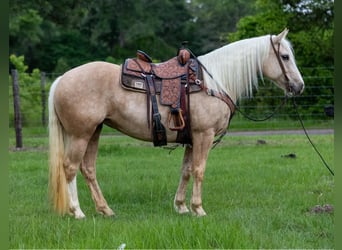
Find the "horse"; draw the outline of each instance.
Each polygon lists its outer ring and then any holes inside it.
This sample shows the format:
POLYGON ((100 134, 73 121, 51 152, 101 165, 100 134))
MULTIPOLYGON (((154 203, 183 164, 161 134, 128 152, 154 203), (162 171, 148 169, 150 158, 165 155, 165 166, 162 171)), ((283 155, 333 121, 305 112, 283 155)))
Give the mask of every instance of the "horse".
MULTIPOLYGON (((51 86, 49 93, 49 178, 48 183, 49 199, 52 209, 59 215, 69 214, 77 219, 85 218, 85 214, 81 210, 77 192, 76 175, 79 169, 90 190, 97 212, 106 216, 115 216, 114 212, 108 205, 97 182, 96 173, 96 161, 101 130, 104 124, 129 136, 140 140, 151 141, 151 130, 147 125, 147 115, 146 94, 127 90, 121 86, 121 75, 122 65, 98 61, 94 61, 76 67, 66 72, 55 80, 51 86)), ((197 58, 203 70, 203 83, 206 91, 195 92, 190 95, 190 117, 192 145, 184 144, 184 155, 181 168, 181 174, 178 187, 173 201, 176 212, 182 214, 191 212, 197 216, 207 215, 202 205, 202 186, 208 155, 216 136, 220 135, 227 130, 233 111, 222 99, 211 95, 212 91, 217 91, 228 96, 235 104, 242 95, 252 96, 252 89, 258 89, 258 79, 265 77, 275 83, 279 88, 283 89, 286 96, 293 96, 300 95, 304 89, 304 82, 295 62, 294 53, 291 44, 287 39, 288 30, 287 28, 277 35, 265 35, 245 39, 225 45, 197 58), (186 203, 186 193, 187 185, 191 176, 193 177, 192 195, 190 201, 190 211, 186 203)), ((177 132, 166 128, 167 142, 172 143, 176 142, 177 132)), ((161 116, 161 122, 165 124, 169 108, 158 103, 161 116)))

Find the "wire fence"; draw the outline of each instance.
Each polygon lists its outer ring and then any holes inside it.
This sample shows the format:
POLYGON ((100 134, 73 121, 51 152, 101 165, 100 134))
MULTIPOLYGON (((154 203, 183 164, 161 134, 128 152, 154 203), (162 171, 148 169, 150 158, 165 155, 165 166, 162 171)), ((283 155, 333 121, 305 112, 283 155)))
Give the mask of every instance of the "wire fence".
MULTIPOLYGON (((331 86, 320 86, 318 91, 312 91, 319 88, 312 86, 306 86, 303 95, 295 97, 296 101, 300 106, 303 119, 322 120, 328 119, 334 116, 334 92, 331 86)), ((284 93, 282 93, 275 87, 260 87, 257 94, 252 99, 246 98, 242 98, 239 103, 240 109, 249 114, 259 117, 267 114, 277 109, 285 97, 284 93), (266 92, 266 94, 262 93, 266 92)), ((292 117, 292 113, 288 108, 293 108, 285 106, 284 108, 280 109, 278 113, 275 113, 274 118, 280 118, 287 119, 292 117)))
MULTIPOLYGON (((295 97, 303 120, 314 122, 330 121, 334 119, 334 87, 333 68, 313 68, 311 69, 305 69, 309 72, 316 72, 315 75, 307 75, 303 77, 305 84, 305 90, 301 96, 295 97)), ((16 77, 18 82, 20 102, 20 108, 21 122, 23 127, 46 127, 48 118, 47 101, 49 89, 53 80, 59 76, 59 74, 42 72, 39 77, 28 80, 22 75, 16 77)), ((238 102, 239 109, 248 115, 259 119, 268 115, 278 108, 284 97, 284 92, 277 87, 272 83, 266 80, 259 83, 259 88, 254 93, 253 98, 241 98, 238 102)), ((295 119, 292 105, 288 104, 278 110, 270 120, 270 122, 274 121, 295 119)), ((17 117, 14 108, 13 88, 12 86, 14 77, 11 77, 9 82, 9 127, 15 127, 17 117)), ((235 123, 244 123, 246 121, 241 114, 237 112, 234 117, 235 123)))

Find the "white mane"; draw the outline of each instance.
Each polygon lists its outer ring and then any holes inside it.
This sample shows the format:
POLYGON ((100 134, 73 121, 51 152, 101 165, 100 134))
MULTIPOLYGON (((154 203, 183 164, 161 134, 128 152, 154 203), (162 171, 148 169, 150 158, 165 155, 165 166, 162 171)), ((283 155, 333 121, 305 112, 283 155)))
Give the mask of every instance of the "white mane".
POLYGON ((216 90, 224 90, 232 98, 234 102, 243 95, 246 94, 252 96, 253 85, 257 90, 258 84, 258 76, 262 78, 262 67, 264 59, 268 56, 270 45, 270 35, 241 40, 227 45, 217 49, 207 54, 198 57, 199 61, 203 64, 214 78, 214 81, 203 69, 205 82, 208 88, 216 90))

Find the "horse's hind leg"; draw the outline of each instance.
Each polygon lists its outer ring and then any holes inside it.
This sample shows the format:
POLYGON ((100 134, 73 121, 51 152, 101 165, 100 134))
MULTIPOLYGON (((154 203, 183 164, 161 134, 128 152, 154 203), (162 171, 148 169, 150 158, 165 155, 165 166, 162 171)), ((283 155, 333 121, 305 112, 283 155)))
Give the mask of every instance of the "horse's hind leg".
POLYGON ((186 188, 189 181, 191 175, 192 159, 192 147, 190 146, 186 146, 182 165, 181 176, 178 188, 175 197, 174 202, 174 206, 177 212, 181 214, 187 213, 190 211, 189 210, 186 205, 186 188))
POLYGON ((76 219, 81 219, 86 217, 80 208, 78 197, 77 189, 76 176, 76 174, 70 183, 69 181, 68 188, 68 189, 70 197, 70 213, 75 216, 76 219))
POLYGON ((109 207, 102 193, 97 181, 96 176, 96 160, 97 156, 99 139, 102 127, 102 124, 97 127, 97 128, 90 140, 80 168, 81 172, 82 173, 91 192, 92 197, 95 203, 96 209, 98 212, 107 216, 111 216, 114 215, 113 211, 109 207))
POLYGON ((74 215, 78 219, 86 217, 80 208, 77 191, 76 178, 77 172, 82 161, 85 152, 87 147, 88 141, 84 139, 72 137, 68 137, 66 141, 66 145, 67 145, 65 154, 64 163, 64 170, 68 185, 69 197, 70 202, 69 207, 70 213, 74 215))

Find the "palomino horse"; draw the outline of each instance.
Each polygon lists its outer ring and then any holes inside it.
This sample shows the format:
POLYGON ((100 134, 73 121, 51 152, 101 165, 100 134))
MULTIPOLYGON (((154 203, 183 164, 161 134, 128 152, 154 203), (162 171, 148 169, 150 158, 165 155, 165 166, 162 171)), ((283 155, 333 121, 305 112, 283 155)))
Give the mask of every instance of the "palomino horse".
MULTIPOLYGON (((56 79, 51 88, 49 98, 49 123, 50 157, 49 180, 49 196, 56 212, 60 214, 70 213, 76 218, 86 217, 80 208, 77 191, 76 175, 79 168, 90 190, 98 212, 107 216, 115 215, 107 203, 101 191, 96 178, 96 169, 95 165, 101 128, 105 124, 127 135, 142 140, 151 141, 151 130, 147 125, 147 119, 146 94, 126 90, 121 85, 121 72, 122 66, 104 62, 92 62, 72 69, 56 79)), ((289 30, 286 29, 278 35, 267 35, 243 40, 224 46, 197 58, 205 68, 203 79, 206 90, 190 94, 190 104, 192 145, 185 145, 185 149, 180 180, 174 201, 175 210, 181 214, 189 212, 185 199, 186 195, 186 187, 192 174, 194 180, 190 208, 195 215, 202 216, 206 214, 202 206, 201 190, 208 155, 215 136, 224 132, 228 126, 232 112, 229 106, 222 99, 209 95, 210 90, 219 91, 228 95, 234 103, 244 94, 251 95, 253 87, 257 88, 258 77, 266 77, 284 90, 286 95, 292 96, 301 94, 304 88, 304 83, 301 75, 296 65, 292 49, 289 42, 285 38, 289 30)), ((169 108, 158 104, 162 123, 166 124, 169 108)), ((167 142, 176 142, 176 132, 166 128, 167 142)))

